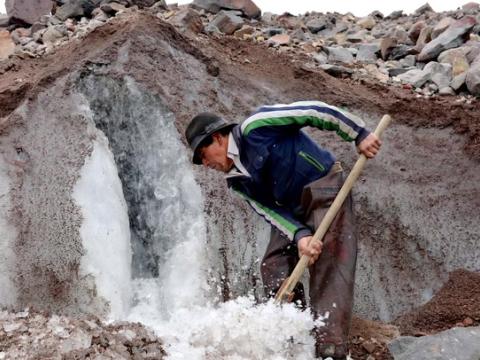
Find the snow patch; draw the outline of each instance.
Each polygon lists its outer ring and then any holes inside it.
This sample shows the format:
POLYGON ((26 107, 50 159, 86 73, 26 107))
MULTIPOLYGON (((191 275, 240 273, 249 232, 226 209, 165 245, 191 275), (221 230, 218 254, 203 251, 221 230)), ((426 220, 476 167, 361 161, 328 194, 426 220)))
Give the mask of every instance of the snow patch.
POLYGON ((110 303, 111 317, 116 318, 123 316, 130 306, 131 288, 131 258, 130 235, 128 212, 115 162, 108 145, 108 141, 101 131, 95 130, 96 136, 91 156, 87 158, 79 179, 74 188, 73 198, 81 209, 84 220, 80 229, 81 239, 86 252, 82 259, 80 271, 83 276, 94 275, 98 294, 110 303))

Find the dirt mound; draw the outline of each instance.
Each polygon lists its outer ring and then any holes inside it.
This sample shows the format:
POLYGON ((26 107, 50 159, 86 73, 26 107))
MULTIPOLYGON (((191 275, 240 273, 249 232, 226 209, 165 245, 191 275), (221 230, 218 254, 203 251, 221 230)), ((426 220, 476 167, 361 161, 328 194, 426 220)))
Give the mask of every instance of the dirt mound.
POLYGON ((430 301, 416 310, 398 318, 394 322, 400 329, 402 334, 416 336, 434 333, 448 329, 457 326, 478 326, 480 323, 480 273, 471 272, 464 270, 458 270, 451 273, 450 277, 446 284, 442 287, 430 301))

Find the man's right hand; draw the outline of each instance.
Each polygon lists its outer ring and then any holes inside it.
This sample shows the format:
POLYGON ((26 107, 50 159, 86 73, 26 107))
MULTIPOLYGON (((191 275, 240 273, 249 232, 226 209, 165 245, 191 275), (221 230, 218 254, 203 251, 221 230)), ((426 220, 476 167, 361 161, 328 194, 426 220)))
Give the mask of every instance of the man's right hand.
POLYGON ((307 236, 302 238, 298 241, 297 248, 298 246, 299 257, 306 255, 310 257, 309 266, 313 265, 317 260, 321 254, 323 243, 320 241, 313 241, 311 236, 307 236))

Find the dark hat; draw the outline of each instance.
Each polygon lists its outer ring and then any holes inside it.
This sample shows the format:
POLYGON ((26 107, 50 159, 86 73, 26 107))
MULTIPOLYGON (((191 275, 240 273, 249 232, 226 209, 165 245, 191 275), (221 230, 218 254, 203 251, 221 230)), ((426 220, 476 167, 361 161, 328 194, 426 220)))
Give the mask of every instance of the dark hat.
POLYGON ((200 113, 192 119, 186 130, 185 135, 188 143, 193 152, 192 162, 195 164, 201 164, 202 162, 198 156, 197 151, 202 142, 214 133, 223 129, 232 128, 237 124, 232 123, 228 123, 222 118, 214 114, 208 113, 200 113))

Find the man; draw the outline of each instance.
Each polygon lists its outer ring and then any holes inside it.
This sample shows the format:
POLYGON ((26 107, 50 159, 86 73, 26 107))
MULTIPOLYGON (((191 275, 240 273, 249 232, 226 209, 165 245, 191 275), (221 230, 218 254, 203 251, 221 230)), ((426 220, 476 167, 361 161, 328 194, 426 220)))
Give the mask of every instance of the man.
MULTIPOLYGON (((326 325, 314 330, 317 356, 345 359, 348 351, 347 344, 353 304, 353 293, 357 248, 351 197, 347 199, 331 225, 322 242, 310 242, 315 231, 343 183, 342 168, 331 153, 315 144, 301 129, 307 125, 323 130, 333 130, 346 141, 355 141, 358 151, 371 158, 377 154, 381 144, 375 134, 369 132, 361 119, 340 109, 318 101, 306 101, 283 105, 265 106, 260 108, 240 125, 232 124, 213 114, 203 113, 193 118, 186 131, 186 138, 193 152, 193 162, 225 173, 228 186, 243 198, 272 225, 271 238, 261 265, 262 278, 267 296, 274 296, 284 280, 294 268, 300 256, 310 255, 310 304, 315 317, 326 316, 326 325)), ((294 300, 305 305, 303 287, 300 283, 294 291, 294 300)))

